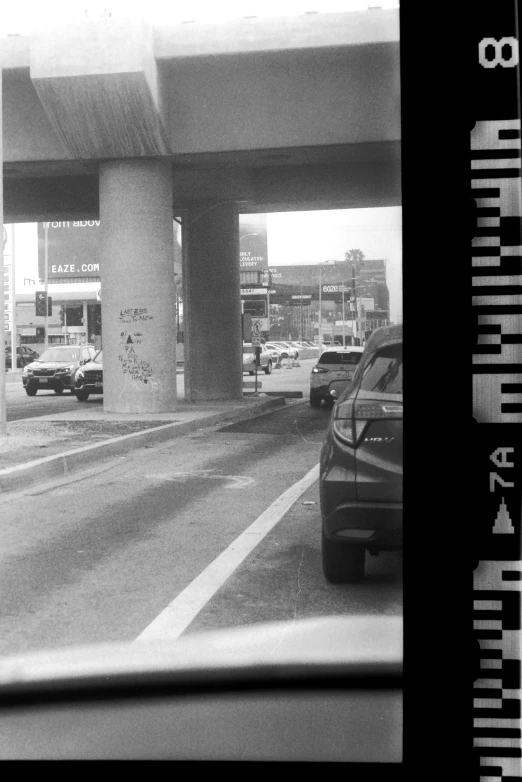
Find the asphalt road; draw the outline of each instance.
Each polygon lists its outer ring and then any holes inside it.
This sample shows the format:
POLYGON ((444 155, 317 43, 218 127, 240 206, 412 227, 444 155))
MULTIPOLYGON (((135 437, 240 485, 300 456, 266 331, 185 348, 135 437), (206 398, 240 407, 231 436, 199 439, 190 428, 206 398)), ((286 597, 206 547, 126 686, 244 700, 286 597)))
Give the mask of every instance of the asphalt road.
MULTIPOLYGON (((91 396, 87 402, 79 403, 75 396, 66 391, 61 395, 57 395, 51 390, 39 390, 35 397, 28 397, 23 388, 21 378, 17 377, 15 381, 6 384, 6 403, 7 421, 11 421, 64 412, 68 410, 77 410, 79 405, 103 405, 102 396, 91 396)), ((261 371, 258 376, 259 390, 262 393, 266 391, 302 391, 304 397, 308 395, 311 367, 316 363, 314 359, 307 359, 300 362, 301 366, 282 369, 274 370, 270 376, 261 371)), ((184 374, 177 374, 177 393, 180 400, 184 399, 184 374)), ((254 377, 244 373, 244 382, 254 382, 254 377)))
POLYGON ((6 384, 6 410, 7 422, 57 413, 61 413, 72 409, 76 410, 79 403, 74 395, 67 390, 61 395, 57 395, 52 391, 39 391, 36 396, 32 397, 27 396, 20 380, 17 382, 6 384))
POLYGON ((402 610, 402 554, 391 552, 368 558, 367 579, 359 585, 329 585, 321 571, 318 483, 315 479, 264 536, 257 533, 260 521, 275 513, 273 504, 315 467, 330 412, 327 408, 313 409, 304 400, 250 421, 221 428, 207 429, 108 461, 65 479, 28 490, 27 494, 5 497, 1 516, 0 587, 3 608, 0 617, 0 655, 71 644, 135 639, 163 621, 163 630, 174 635, 262 621, 336 614, 400 614, 402 610), (247 552, 242 560, 236 558, 244 546, 247 552))

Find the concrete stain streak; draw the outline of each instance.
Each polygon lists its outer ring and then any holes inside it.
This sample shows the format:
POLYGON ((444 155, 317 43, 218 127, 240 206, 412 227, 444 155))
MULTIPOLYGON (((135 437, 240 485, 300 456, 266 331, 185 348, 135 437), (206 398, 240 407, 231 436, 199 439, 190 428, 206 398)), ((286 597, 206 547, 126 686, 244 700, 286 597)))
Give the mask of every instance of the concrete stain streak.
POLYGON ((295 427, 299 435, 303 440, 304 442, 315 445, 321 445, 321 447, 323 443, 322 441, 320 442, 307 440, 299 429, 297 422, 297 418, 294 422, 295 427))
MULTIPOLYGON (((305 552, 303 548, 301 559, 298 567, 297 574, 297 590, 295 599, 294 610, 294 614, 292 619, 292 623, 296 621, 297 615, 297 608, 299 597, 301 592, 300 573, 304 558, 305 552)), ((271 651, 271 654, 274 654, 276 650, 280 647, 288 631, 289 627, 286 625, 283 631, 278 642, 271 651)))
POLYGON ((251 485, 255 482, 252 477, 241 475, 222 475, 216 474, 214 469, 169 473, 163 473, 152 475, 145 475, 145 479, 156 481, 184 481, 196 478, 218 479, 227 481, 231 484, 224 488, 236 489, 241 489, 251 485))

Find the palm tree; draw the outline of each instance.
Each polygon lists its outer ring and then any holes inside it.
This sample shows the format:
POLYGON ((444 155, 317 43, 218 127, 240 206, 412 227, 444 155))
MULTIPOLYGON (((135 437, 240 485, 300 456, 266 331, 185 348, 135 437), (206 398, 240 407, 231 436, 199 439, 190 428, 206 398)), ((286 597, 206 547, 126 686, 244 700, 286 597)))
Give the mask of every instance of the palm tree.
POLYGON ((345 260, 355 265, 356 265, 363 261, 365 257, 364 253, 359 249, 352 249, 345 253, 345 260))

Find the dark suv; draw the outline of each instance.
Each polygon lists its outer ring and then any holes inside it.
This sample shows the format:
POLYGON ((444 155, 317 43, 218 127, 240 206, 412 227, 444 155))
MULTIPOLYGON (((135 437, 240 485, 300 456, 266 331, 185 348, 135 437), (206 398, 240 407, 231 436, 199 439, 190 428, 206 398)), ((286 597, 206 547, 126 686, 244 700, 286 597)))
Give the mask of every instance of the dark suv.
POLYGON ((82 365, 88 362, 95 355, 96 351, 93 345, 74 346, 70 345, 57 345, 47 348, 37 360, 26 365, 22 372, 22 382, 27 394, 33 397, 40 389, 53 390, 57 394, 62 394, 65 388, 74 392, 74 386, 76 370, 82 365))
POLYGON ((366 551, 375 556, 380 550, 402 549, 403 471, 402 325, 378 328, 369 339, 352 381, 336 402, 321 451, 319 480, 322 523, 322 556, 324 576, 332 583, 353 582, 364 578, 366 551))
MULTIPOLYGON (((16 363, 17 368, 21 368, 39 358, 39 354, 30 348, 24 345, 16 347, 17 358, 16 363)), ((5 346, 5 353, 6 369, 9 370, 12 368, 12 350, 11 346, 5 346)))
POLYGON ((100 350, 91 361, 82 366, 76 373, 75 385, 74 392, 78 401, 86 401, 90 394, 103 394, 103 378, 102 351, 100 350))

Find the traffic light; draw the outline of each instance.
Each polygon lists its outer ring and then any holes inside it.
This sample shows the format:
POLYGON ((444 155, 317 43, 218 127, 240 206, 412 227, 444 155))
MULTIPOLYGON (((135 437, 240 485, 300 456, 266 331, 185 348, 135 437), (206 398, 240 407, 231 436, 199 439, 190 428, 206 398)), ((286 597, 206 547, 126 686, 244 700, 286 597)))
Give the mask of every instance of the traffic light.
MULTIPOLYGON (((46 300, 46 296, 45 292, 39 291, 35 293, 35 315, 45 317, 46 311, 45 304, 46 300)), ((47 314, 52 316, 52 298, 47 295, 47 314)))

